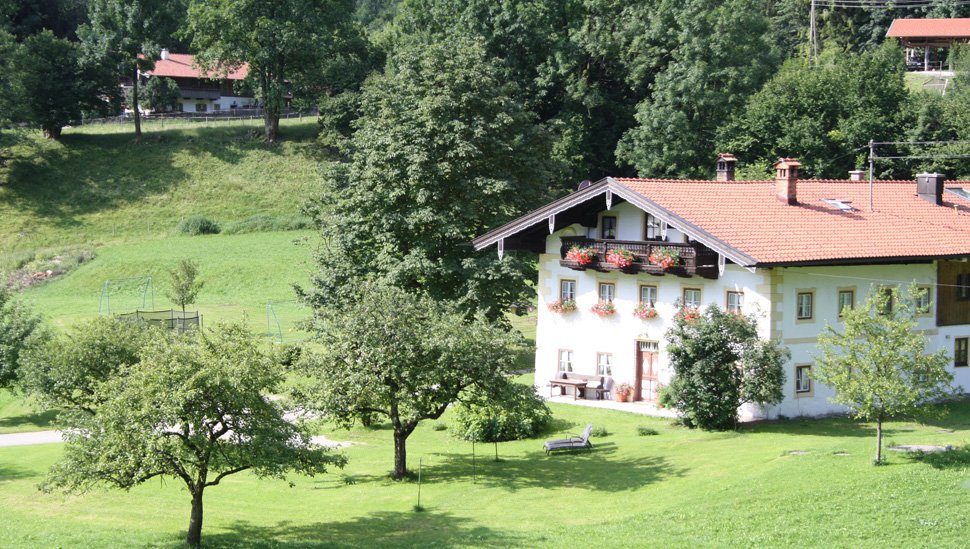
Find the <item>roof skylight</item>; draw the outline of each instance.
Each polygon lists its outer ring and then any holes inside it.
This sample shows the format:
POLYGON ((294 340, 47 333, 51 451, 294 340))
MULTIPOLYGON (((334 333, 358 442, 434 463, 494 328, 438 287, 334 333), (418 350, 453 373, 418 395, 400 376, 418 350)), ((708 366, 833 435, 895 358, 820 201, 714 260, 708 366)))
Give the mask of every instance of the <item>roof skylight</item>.
POLYGON ((824 202, 842 211, 855 211, 855 209, 850 205, 852 201, 851 200, 831 199, 820 199, 824 202))

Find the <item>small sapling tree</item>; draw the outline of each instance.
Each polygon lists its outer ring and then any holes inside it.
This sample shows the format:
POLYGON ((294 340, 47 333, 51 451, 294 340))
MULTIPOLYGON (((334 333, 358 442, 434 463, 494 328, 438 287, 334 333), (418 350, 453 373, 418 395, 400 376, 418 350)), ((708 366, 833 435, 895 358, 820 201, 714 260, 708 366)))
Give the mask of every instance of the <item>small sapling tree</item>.
POLYGON ((928 313, 930 306, 915 283, 903 294, 896 288, 871 290, 864 303, 853 309, 843 309, 842 332, 828 324, 819 337, 814 378, 836 390, 830 401, 848 406, 854 418, 875 422, 877 443, 875 464, 881 461, 882 423, 895 415, 906 415, 918 418, 932 417, 943 410, 931 403, 954 393, 957 389, 951 386, 953 375, 946 370, 949 360, 945 349, 925 355, 926 337, 915 331, 919 315, 928 313))
POLYGON ((303 362, 304 373, 313 380, 297 390, 297 398, 338 423, 348 427, 358 420, 366 421, 373 417, 387 417, 393 425, 394 449, 393 479, 406 477, 406 440, 422 420, 439 418, 465 390, 474 390, 486 393, 498 391, 507 384, 506 376, 516 369, 514 349, 519 339, 481 316, 468 320, 455 305, 407 293, 399 288, 368 285, 347 307, 331 316, 318 315, 317 327, 322 352, 312 355, 308 353, 303 362))
POLYGON ((42 489, 61 487, 69 491, 83 491, 97 485, 128 489, 157 476, 176 478, 184 482, 193 500, 186 544, 199 546, 203 521, 203 496, 205 489, 219 484, 226 476, 249 470, 259 477, 283 478, 287 470, 309 475, 325 472, 328 466, 343 466, 345 459, 311 443, 305 428, 285 420, 282 408, 263 395, 277 391, 283 379, 282 367, 261 352, 255 339, 241 324, 219 324, 208 332, 156 340, 145 349, 142 360, 127 370, 127 375, 114 378, 99 388, 101 403, 96 414, 78 419, 65 433, 66 445, 63 459, 52 468, 42 489))
POLYGON ((171 288, 166 291, 166 296, 174 303, 180 307, 184 314, 187 306, 193 304, 204 285, 204 281, 198 280, 198 266, 192 261, 184 258, 179 260, 177 266, 173 269, 169 271, 171 288))
POLYGON ((664 391, 665 404, 670 404, 678 410, 686 426, 714 430, 731 429, 736 427, 739 407, 746 403, 765 405, 780 402, 783 397, 782 388, 784 381, 783 365, 791 353, 776 340, 766 340, 758 336, 755 317, 722 310, 712 304, 705 311, 681 310, 673 326, 667 333, 667 352, 674 370, 669 386, 664 391))

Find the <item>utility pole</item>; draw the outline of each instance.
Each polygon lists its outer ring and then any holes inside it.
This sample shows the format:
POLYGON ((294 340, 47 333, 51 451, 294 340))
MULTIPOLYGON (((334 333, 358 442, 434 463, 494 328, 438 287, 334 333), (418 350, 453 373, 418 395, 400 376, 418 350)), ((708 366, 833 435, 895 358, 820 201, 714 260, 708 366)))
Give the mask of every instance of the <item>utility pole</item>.
POLYGON ((816 16, 816 0, 811 0, 810 27, 810 45, 816 68, 818 65, 818 52, 817 39, 816 16))
POLYGON ((870 139, 869 144, 869 207, 870 211, 874 211, 873 200, 874 159, 874 141, 870 139))

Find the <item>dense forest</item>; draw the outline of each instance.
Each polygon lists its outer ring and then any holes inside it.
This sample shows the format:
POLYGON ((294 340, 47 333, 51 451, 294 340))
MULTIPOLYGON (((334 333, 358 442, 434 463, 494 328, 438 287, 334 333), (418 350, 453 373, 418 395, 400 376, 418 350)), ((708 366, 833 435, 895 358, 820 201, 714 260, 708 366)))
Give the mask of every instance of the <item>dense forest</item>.
MULTIPOLYGON (((396 110, 409 111, 426 99, 439 97, 439 104, 415 112, 425 126, 440 128, 438 150, 444 157, 456 147, 455 105, 440 105, 445 100, 462 105, 461 113, 496 108, 514 118, 515 134, 504 145, 515 146, 520 138, 549 160, 540 170, 552 190, 574 189, 575 182, 610 175, 623 176, 708 178, 717 152, 731 152, 740 159, 740 177, 763 178, 780 155, 800 158, 809 177, 844 177, 850 169, 866 167, 869 142, 970 140, 970 84, 960 48, 950 53, 958 72, 943 95, 906 87, 904 50, 885 34, 895 17, 970 17, 970 6, 928 1, 903 9, 891 2, 843 3, 846 7, 816 7, 817 45, 810 41, 812 2, 808 0, 293 0, 0 0, 0 113, 8 127, 30 125, 57 139, 62 127, 82 118, 117 113, 122 99, 116 91, 119 76, 150 67, 162 49, 195 54, 202 67, 221 69, 249 62, 248 86, 267 108, 266 139, 285 139, 270 120, 283 106, 320 108, 320 144, 351 158, 361 150, 354 133, 370 127, 368 121, 396 110), (414 59, 439 59, 424 75, 414 59), (469 83, 463 90, 446 84, 457 79, 469 83)), ((970 175, 970 163, 955 157, 879 162, 878 177, 909 178, 919 170, 936 170, 957 178, 970 175)), ((881 155, 958 156, 966 152, 963 144, 882 146, 881 155)))

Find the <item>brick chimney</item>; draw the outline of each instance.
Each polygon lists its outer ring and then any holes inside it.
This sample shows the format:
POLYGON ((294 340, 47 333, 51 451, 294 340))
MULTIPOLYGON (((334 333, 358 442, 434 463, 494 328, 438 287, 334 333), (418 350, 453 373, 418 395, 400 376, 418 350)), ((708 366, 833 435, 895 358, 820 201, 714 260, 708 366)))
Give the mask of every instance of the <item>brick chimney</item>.
POLYGON ((790 205, 797 204, 797 191, 798 169, 801 165, 796 159, 790 158, 780 158, 775 164, 776 172, 777 199, 790 205))
POLYGON ((865 176, 866 172, 865 170, 852 170, 849 172, 850 176, 850 181, 863 181, 865 176))
POLYGON ((945 175, 936 173, 924 173, 917 175, 917 188, 918 196, 923 199, 934 204, 939 205, 943 203, 942 197, 944 188, 945 175))
POLYGON ((716 164, 716 181, 735 181, 735 167, 734 165, 737 160, 732 153, 719 153, 716 164))

